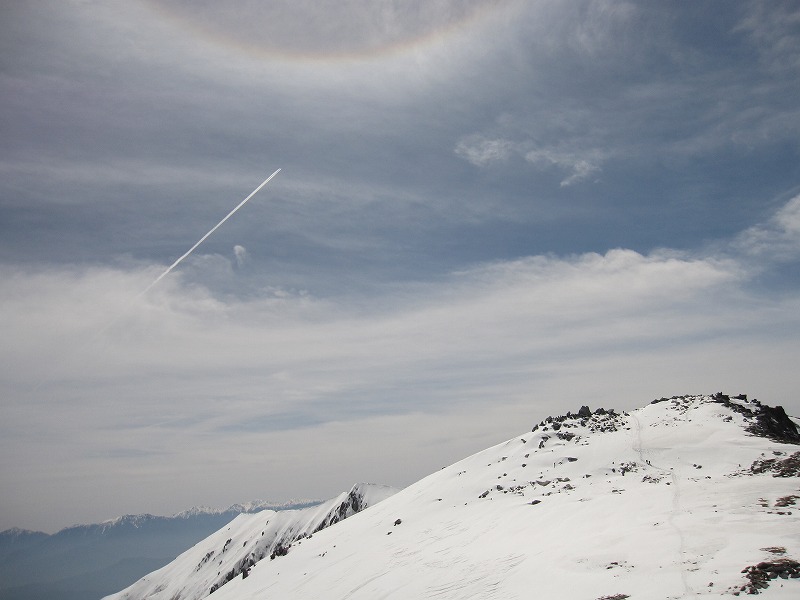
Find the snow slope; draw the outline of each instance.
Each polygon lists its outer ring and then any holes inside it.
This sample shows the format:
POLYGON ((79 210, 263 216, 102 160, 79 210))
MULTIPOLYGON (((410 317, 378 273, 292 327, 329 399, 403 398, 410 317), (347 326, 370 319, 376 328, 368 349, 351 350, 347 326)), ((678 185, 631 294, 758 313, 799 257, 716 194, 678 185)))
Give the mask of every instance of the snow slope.
POLYGON ((107 600, 183 600, 204 598, 236 577, 242 578, 260 560, 284 555, 292 544, 298 545, 319 531, 348 517, 392 495, 396 490, 387 486, 359 484, 329 501, 301 510, 266 510, 252 514, 241 514, 227 525, 182 554, 166 566, 144 577, 126 589, 105 599, 107 600))
MULTIPOLYGON (((550 419, 527 432, 437 472, 346 521, 292 545, 286 556, 257 563, 246 578, 239 576, 213 594, 213 600, 316 599, 530 599, 709 598, 756 591, 768 598, 800 598, 800 572, 793 561, 800 559, 800 528, 796 501, 800 501, 800 451, 796 427, 781 411, 769 411, 754 402, 717 395, 676 397, 621 415, 599 410, 550 419)), ((170 594, 146 596, 120 595, 115 598, 162 598, 180 600, 189 597, 170 579, 170 594)), ((231 524, 231 545, 242 545, 240 533, 250 529, 243 518, 231 524)), ((197 567, 203 552, 222 550, 218 542, 194 548, 191 560, 197 567)), ((216 568, 224 574, 227 563, 216 568)))

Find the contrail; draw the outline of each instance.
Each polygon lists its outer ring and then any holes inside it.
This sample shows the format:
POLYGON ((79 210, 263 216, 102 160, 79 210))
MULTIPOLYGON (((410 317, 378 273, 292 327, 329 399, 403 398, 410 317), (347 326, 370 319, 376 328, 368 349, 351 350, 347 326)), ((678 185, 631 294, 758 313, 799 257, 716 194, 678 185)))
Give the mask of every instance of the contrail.
MULTIPOLYGON (((274 172, 231 211, 216 225, 209 231, 185 253, 179 258, 162 273, 145 289, 129 301, 126 307, 121 310, 119 315, 110 321, 85 342, 72 350, 71 354, 86 353, 91 342, 103 348, 110 341, 101 339, 101 335, 111 328, 132 305, 137 300, 145 294, 167 275, 188 256, 204 241, 247 202, 272 179, 281 171, 280 167, 274 172)), ((37 391, 50 382, 45 378, 40 378, 32 390, 37 391)), ((57 368, 64 361, 63 354, 60 361, 56 361, 57 368)))
POLYGON ((205 240, 257 193, 263 187, 282 170, 279 168, 274 172, 231 211, 216 225, 210 230, 185 253, 179 258, 162 273, 145 289, 136 297, 138 298, 144 295, 188 256, 205 240))

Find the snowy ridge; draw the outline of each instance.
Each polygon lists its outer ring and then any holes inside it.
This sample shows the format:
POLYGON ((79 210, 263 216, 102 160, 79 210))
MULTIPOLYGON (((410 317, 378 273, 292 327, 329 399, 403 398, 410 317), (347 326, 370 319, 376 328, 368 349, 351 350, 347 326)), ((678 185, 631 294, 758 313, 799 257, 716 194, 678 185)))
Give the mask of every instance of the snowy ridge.
POLYGON ((18 527, 13 527, 0 532, 0 537, 15 538, 19 538, 33 536, 46 536, 47 534, 37 531, 27 529, 23 529, 18 527))
POLYGON ((254 500, 243 503, 237 503, 232 505, 225 509, 216 508, 205 506, 195 506, 180 512, 173 515, 173 518, 188 518, 203 514, 208 514, 212 515, 229 513, 236 514, 252 513, 267 510, 285 510, 305 508, 320 504, 323 501, 312 499, 293 499, 285 502, 278 502, 266 500, 254 500))
MULTIPOLYGON (((800 502, 800 447, 792 441, 797 432, 796 421, 758 402, 718 395, 665 398, 628 413, 582 408, 578 413, 547 419, 527 432, 430 475, 371 508, 298 543, 280 560, 264 560, 214 593, 214 600, 313 599, 512 599, 552 598, 581 600, 703 598, 759 593, 768 598, 800 598, 800 529, 797 506, 800 502)), ((177 581, 170 581, 175 600, 185 598, 177 581)))
POLYGON ((241 504, 238 503, 230 506, 226 512, 250 513, 257 512, 264 510, 284 510, 306 508, 317 505, 322 503, 322 500, 316 499, 295 499, 284 502, 277 502, 266 500, 255 500, 241 504))
POLYGON ((110 529, 124 526, 139 528, 152 521, 167 521, 171 519, 187 519, 201 515, 224 515, 228 514, 233 515, 258 512, 264 510, 283 510, 305 508, 321 504, 320 500, 292 500, 285 502, 276 502, 260 500, 255 500, 240 504, 234 504, 225 509, 221 509, 204 506, 196 506, 175 514, 171 517, 160 516, 147 513, 124 515, 103 521, 97 524, 75 525, 65 528, 61 531, 97 530, 102 533, 110 529))
POLYGON ((253 565, 264 559, 287 555, 290 547, 298 546, 318 532, 396 493, 394 488, 369 484, 357 484, 350 490, 329 501, 301 510, 265 510, 250 514, 240 514, 232 522, 182 554, 171 563, 141 579, 121 592, 108 596, 106 600, 191 600, 204 598, 238 576, 246 577, 253 565))
MULTIPOLYGON (((148 522, 165 518, 154 515, 146 513, 142 514, 132 514, 124 515, 101 522, 96 527, 101 531, 116 527, 123 525, 127 525, 135 528, 139 528, 148 522)), ((76 529, 95 527, 91 525, 76 525, 65 529, 76 529)))

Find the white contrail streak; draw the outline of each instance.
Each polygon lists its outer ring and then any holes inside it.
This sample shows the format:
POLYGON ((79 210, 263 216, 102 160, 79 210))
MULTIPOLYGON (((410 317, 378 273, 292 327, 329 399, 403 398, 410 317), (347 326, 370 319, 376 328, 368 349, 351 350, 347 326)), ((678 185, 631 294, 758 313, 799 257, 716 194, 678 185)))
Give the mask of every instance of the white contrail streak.
POLYGON ((145 289, 136 298, 144 295, 188 256, 204 241, 212 234, 247 202, 274 177, 282 170, 279 168, 274 172, 231 211, 216 225, 210 230, 185 253, 171 265, 161 274, 145 289))

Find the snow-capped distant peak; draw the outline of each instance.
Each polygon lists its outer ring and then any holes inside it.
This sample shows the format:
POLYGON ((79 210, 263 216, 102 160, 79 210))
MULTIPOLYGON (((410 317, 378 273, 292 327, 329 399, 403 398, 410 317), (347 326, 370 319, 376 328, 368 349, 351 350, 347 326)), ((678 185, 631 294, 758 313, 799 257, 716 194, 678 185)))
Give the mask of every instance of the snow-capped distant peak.
POLYGON ((242 503, 236 503, 224 509, 205 506, 196 506, 173 515, 173 518, 189 518, 201 515, 240 514, 246 514, 259 512, 265 510, 284 510, 304 508, 319 504, 323 501, 314 499, 294 499, 282 502, 266 500, 254 500, 242 503))
POLYGON ((227 512, 248 513, 253 513, 265 510, 282 510, 304 508, 320 504, 323 500, 313 499, 294 499, 281 502, 266 500, 253 500, 248 502, 233 504, 227 510, 227 512))
POLYGON ((160 517, 147 513, 143 514, 132 514, 124 515, 104 521, 99 524, 100 528, 105 529, 113 527, 117 527, 123 525, 131 526, 135 528, 141 527, 145 523, 164 517, 160 517))
POLYGON ((207 506, 194 506, 186 510, 174 514, 173 518, 185 519, 201 515, 214 515, 223 513, 225 511, 215 508, 207 506))
POLYGON ((13 527, 0 532, 0 536, 7 538, 21 538, 35 536, 39 537, 48 535, 43 532, 19 528, 17 527, 13 527))

